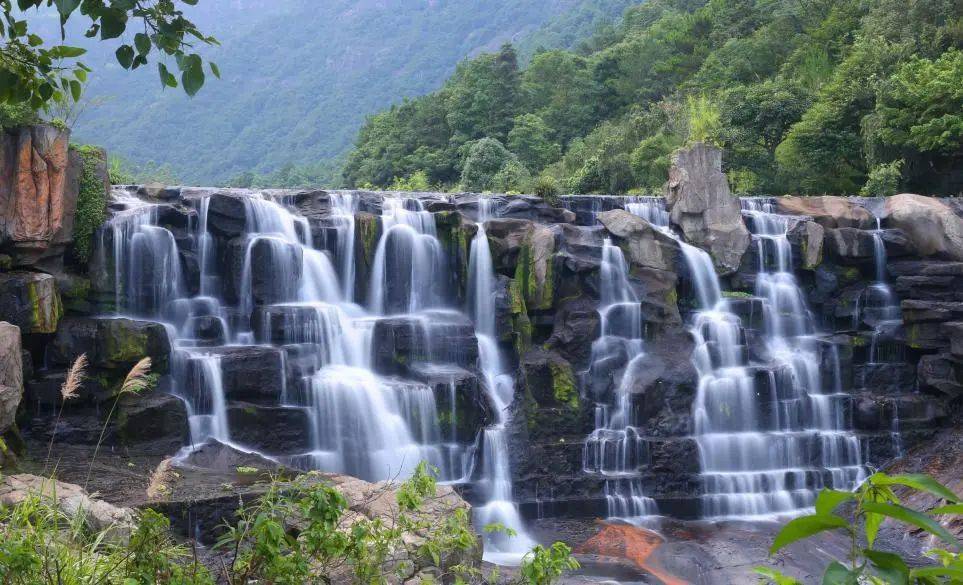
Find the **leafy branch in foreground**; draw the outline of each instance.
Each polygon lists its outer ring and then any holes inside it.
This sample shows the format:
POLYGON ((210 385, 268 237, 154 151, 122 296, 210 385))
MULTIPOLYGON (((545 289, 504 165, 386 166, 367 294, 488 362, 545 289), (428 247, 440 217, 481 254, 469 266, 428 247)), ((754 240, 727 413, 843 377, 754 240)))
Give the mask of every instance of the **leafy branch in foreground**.
MULTIPOLYGON (((199 0, 16 0, 0 0, 0 76, 0 103, 28 102, 35 111, 52 101, 79 100, 90 68, 76 59, 86 53, 85 49, 64 44, 46 46, 44 39, 29 31, 28 20, 18 18, 19 13, 30 9, 55 8, 60 17, 61 41, 66 39, 65 25, 77 11, 90 21, 84 36, 104 40, 119 38, 130 28, 136 29, 132 43, 121 43, 114 56, 123 68, 130 70, 146 65, 152 52, 173 59, 180 73, 180 84, 188 95, 194 96, 205 83, 204 61, 194 50, 195 44, 216 45, 217 40, 200 32, 196 25, 184 16, 181 5, 195 5, 199 0)), ((163 61, 157 61, 161 83, 168 87, 178 87, 178 80, 163 61)), ((208 67, 213 76, 221 76, 215 63, 209 62, 208 67)))
MULTIPOLYGON (((847 535, 851 544, 848 558, 831 562, 827 567, 822 580, 823 585, 855 585, 865 583, 876 585, 938 585, 963 583, 963 557, 960 553, 960 541, 939 522, 939 515, 963 515, 963 506, 959 496, 929 476, 922 474, 888 475, 880 472, 872 475, 854 492, 825 489, 818 494, 815 504, 815 513, 790 520, 777 534, 770 549, 771 555, 788 545, 826 531, 841 531, 847 535), (942 542, 947 548, 931 550, 930 555, 938 561, 930 566, 912 568, 899 554, 875 548, 880 527, 886 517, 926 532, 942 542), (933 495, 948 503, 925 513, 903 506, 894 490, 896 485, 933 495)), ((776 585, 801 585, 800 581, 767 567, 758 567, 755 571, 776 585)))

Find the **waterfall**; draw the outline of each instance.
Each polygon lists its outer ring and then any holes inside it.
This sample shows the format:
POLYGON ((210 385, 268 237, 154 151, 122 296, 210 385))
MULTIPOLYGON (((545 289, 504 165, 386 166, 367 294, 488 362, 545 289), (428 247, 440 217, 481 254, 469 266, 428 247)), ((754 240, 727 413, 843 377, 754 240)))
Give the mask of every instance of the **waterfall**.
POLYGON ((820 357, 814 322, 792 271, 792 256, 787 234, 788 218, 774 214, 766 199, 748 199, 742 201, 761 260, 756 278, 755 297, 741 302, 763 303, 762 351, 753 352, 742 320, 733 310, 734 299, 725 298, 708 253, 684 242, 669 228, 669 218, 661 198, 640 198, 626 203, 626 210, 649 221, 679 242, 696 308, 690 318, 690 330, 694 340, 693 363, 700 377, 693 409, 694 436, 699 448, 703 485, 703 516, 710 518, 754 517, 793 513, 812 505, 816 490, 822 487, 851 488, 864 477, 859 443, 845 417, 848 397, 842 390, 837 354, 832 347, 832 388, 824 389, 819 369, 820 357))
POLYGON ((492 212, 493 202, 490 198, 480 196, 478 200, 479 213, 476 234, 471 243, 469 265, 469 303, 479 347, 479 363, 486 393, 495 409, 495 424, 485 429, 482 438, 482 469, 478 484, 484 504, 474 508, 476 524, 482 528, 490 524, 498 524, 515 532, 514 537, 498 532, 485 534, 485 560, 502 564, 517 564, 521 558, 535 543, 527 534, 514 501, 506 431, 509 420, 508 410, 514 398, 514 384, 511 372, 505 367, 496 340, 494 296, 495 292, 495 273, 485 225, 492 212))
POLYGON ((600 474, 605 480, 605 493, 608 516, 629 519, 637 519, 655 514, 657 510, 654 500, 643 495, 639 466, 647 461, 646 444, 633 413, 635 371, 640 360, 644 355, 642 335, 642 320, 640 300, 628 280, 628 270, 622 251, 609 240, 604 239, 600 277, 600 304, 601 336, 593 342, 588 375, 592 395, 595 401, 595 429, 585 442, 583 453, 583 468, 588 473, 600 474), (600 388, 590 382, 595 379, 592 370, 619 358, 625 360, 624 370, 614 389, 600 388))
MULTIPOLYGON (((180 213, 189 218, 189 250, 197 255, 197 294, 192 296, 182 268, 182 253, 172 231, 160 225, 161 214, 176 211, 168 205, 142 202, 121 189, 114 191, 114 205, 128 208, 115 214, 102 232, 100 255, 113 254, 116 315, 156 320, 167 325, 173 348, 171 367, 174 394, 183 399, 188 409, 191 444, 185 453, 213 439, 249 453, 257 450, 237 438, 244 435, 231 428, 231 408, 268 408, 306 415, 305 451, 261 453, 291 466, 345 473, 373 481, 408 476, 421 460, 438 469, 442 481, 464 480, 468 475, 474 445, 458 444, 450 433, 442 434, 434 388, 420 381, 379 375, 372 364, 374 327, 388 312, 406 314, 427 349, 418 351, 439 368, 465 351, 433 341, 436 329, 446 327, 447 313, 422 314, 417 311, 444 304, 444 290, 437 285, 445 256, 435 234, 434 218, 418 200, 396 196, 384 198, 383 229, 371 282, 372 310, 353 304, 355 272, 354 237, 355 195, 344 192, 330 193, 331 249, 315 249, 308 219, 292 212, 292 200, 254 191, 232 192, 226 196, 240 199, 245 214, 242 235, 229 240, 217 239, 211 230, 213 194, 205 192, 178 203, 180 213), (264 389, 268 397, 253 406, 231 395, 238 374, 229 379, 228 365, 267 353, 277 358, 263 366, 280 370, 272 373, 277 388, 264 389)), ((497 364, 489 368, 500 385, 506 376, 487 350, 482 359, 497 364)), ((504 443, 491 442, 499 457, 505 461, 504 443)), ((255 429, 254 433, 270 437, 270 429, 255 429)), ((508 476, 494 475, 496 486, 508 476)))
POLYGON ((694 408, 696 437, 700 447, 704 483, 703 514, 709 517, 749 517, 793 513, 812 505, 818 488, 850 489, 865 477, 859 443, 843 414, 850 397, 842 391, 836 374, 830 388, 824 388, 820 370, 820 344, 816 336, 815 323, 793 274, 791 249, 787 236, 789 218, 775 214, 768 199, 743 199, 743 206, 759 257, 755 296, 763 301, 763 343, 767 362, 748 362, 747 340, 738 322, 729 318, 696 320, 696 331, 708 332, 704 339, 717 341, 697 354, 701 378, 698 397, 694 408))
POLYGON ((376 249, 369 299, 372 310, 379 313, 411 313, 427 308, 439 306, 443 297, 438 288, 441 278, 443 253, 436 234, 433 214, 425 210, 421 201, 413 198, 387 197, 383 200, 382 225, 383 234, 376 249))

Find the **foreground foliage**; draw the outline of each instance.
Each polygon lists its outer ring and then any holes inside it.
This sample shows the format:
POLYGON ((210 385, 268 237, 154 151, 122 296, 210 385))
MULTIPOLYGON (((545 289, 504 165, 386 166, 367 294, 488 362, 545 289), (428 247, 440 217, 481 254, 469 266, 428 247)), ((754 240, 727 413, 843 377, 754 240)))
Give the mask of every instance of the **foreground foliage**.
MULTIPOLYGON (((69 515, 56 505, 56 496, 30 496, 14 507, 0 507, 0 583, 7 585, 77 585, 95 583, 130 585, 162 583, 181 585, 212 585, 218 581, 236 585, 255 583, 300 585, 306 583, 346 583, 381 584, 413 574, 415 557, 438 570, 420 576, 423 583, 480 583, 498 580, 497 571, 486 575, 471 561, 480 544, 464 507, 442 517, 431 514, 429 504, 438 497, 434 473, 422 463, 411 478, 398 487, 392 515, 370 519, 350 511, 345 497, 315 474, 307 474, 291 482, 273 482, 265 495, 252 505, 242 505, 234 522, 226 526, 214 550, 220 558, 211 569, 200 562, 195 550, 173 540, 168 519, 150 509, 139 513, 129 539, 118 538, 116 527, 98 531, 89 529, 83 509, 69 515)), ((567 571, 579 567, 567 546, 557 542, 549 548, 537 547, 522 560, 520 584, 549 585, 567 571)), ((388 492, 375 492, 365 506, 384 506, 376 501, 388 492)), ((505 530, 495 525, 485 530, 505 530)))
POLYGON ((727 171, 736 191, 757 193, 828 192, 885 195, 904 188, 929 193, 956 193, 960 187, 951 177, 961 161, 963 94, 963 29, 957 0, 652 0, 629 8, 617 29, 605 29, 576 50, 539 51, 522 70, 510 45, 462 64, 441 90, 371 117, 360 132, 343 174, 347 183, 385 185, 418 172, 427 173, 430 183, 484 190, 498 189, 493 180, 501 167, 482 176, 469 164, 477 140, 493 140, 508 149, 502 164, 522 165, 531 177, 549 176, 568 192, 627 192, 662 188, 671 153, 686 142, 705 141, 725 147, 727 171))
MULTIPOLYGON (((839 531, 845 533, 851 542, 848 558, 833 561, 827 567, 822 581, 823 585, 855 585, 865 583, 876 585, 931 585, 963 583, 963 557, 960 553, 960 542, 940 524, 941 515, 963 515, 963 507, 960 497, 927 475, 917 474, 888 475, 884 473, 874 473, 854 492, 825 489, 820 492, 815 503, 815 513, 797 518, 787 523, 777 535, 769 552, 773 554, 788 545, 826 531, 839 531), (913 568, 897 554, 875 548, 880 527, 885 519, 894 520, 913 529, 924 531, 940 542, 943 548, 934 548, 929 554, 937 560, 932 566, 913 568), (923 512, 903 506, 894 490, 897 486, 934 495, 948 504, 923 512)), ((756 571, 777 585, 802 585, 799 581, 770 568, 760 567, 756 571)))

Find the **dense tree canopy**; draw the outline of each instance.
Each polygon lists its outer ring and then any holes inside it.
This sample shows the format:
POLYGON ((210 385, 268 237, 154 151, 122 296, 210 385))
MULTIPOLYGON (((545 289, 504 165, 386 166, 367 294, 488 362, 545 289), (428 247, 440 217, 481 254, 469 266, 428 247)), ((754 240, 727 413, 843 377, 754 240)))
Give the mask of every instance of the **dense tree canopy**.
POLYGON ((506 175, 522 177, 518 164, 539 181, 551 181, 570 192, 619 192, 652 190, 662 186, 672 151, 689 141, 706 140, 725 147, 726 170, 735 189, 744 192, 865 193, 905 188, 932 193, 959 193, 963 187, 952 171, 963 159, 963 56, 963 28, 958 0, 654 0, 628 8, 619 26, 604 29, 575 49, 537 52, 521 71, 511 46, 464 63, 441 90, 369 118, 344 168, 346 183, 385 185, 423 170, 434 184, 458 187, 475 141, 490 137, 508 150, 506 175))

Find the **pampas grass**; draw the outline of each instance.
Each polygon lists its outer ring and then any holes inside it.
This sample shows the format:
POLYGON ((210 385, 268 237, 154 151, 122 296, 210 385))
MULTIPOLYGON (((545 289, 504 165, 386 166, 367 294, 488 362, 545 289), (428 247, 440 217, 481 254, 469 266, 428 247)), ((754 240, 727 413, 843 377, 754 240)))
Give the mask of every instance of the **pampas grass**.
POLYGON ((133 368, 130 370, 120 388, 105 421, 97 443, 89 464, 87 474, 83 487, 86 492, 93 466, 104 438, 107 428, 119 402, 120 398, 127 394, 138 394, 147 388, 150 384, 149 375, 152 363, 151 358, 145 357, 135 364, 133 368))
POLYGON ((67 401, 76 397, 86 376, 86 368, 88 364, 86 354, 82 354, 76 358, 68 371, 60 392, 62 400, 54 423, 44 468, 45 474, 52 454, 52 449, 64 407, 67 401))

